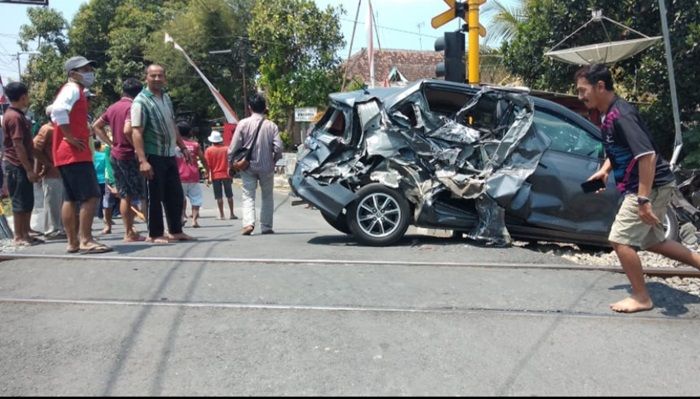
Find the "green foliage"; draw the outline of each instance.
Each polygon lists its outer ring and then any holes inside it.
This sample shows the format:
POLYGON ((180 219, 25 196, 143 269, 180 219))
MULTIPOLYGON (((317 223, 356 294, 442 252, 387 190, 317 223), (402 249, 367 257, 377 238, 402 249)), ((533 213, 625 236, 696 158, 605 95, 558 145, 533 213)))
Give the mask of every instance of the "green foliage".
POLYGON ((292 135, 286 131, 282 131, 281 133, 280 131, 280 138, 283 143, 284 149, 289 149, 293 148, 293 144, 294 146, 292 135))
MULTIPOLYGON (((645 2, 628 0, 613 2, 598 0, 573 0, 564 2, 555 0, 531 0, 526 3, 528 20, 518 26, 514 40, 503 44, 504 63, 512 73, 521 77, 526 85, 537 89, 573 93, 573 75, 578 67, 545 58, 543 54, 590 19, 590 9, 601 9, 606 16, 650 36, 662 36, 660 15, 657 1, 645 2)), ((700 166, 700 142, 689 132, 698 130, 697 114, 700 104, 700 83, 694 72, 700 64, 700 9, 696 0, 666 0, 671 44, 681 117, 684 128, 685 166, 700 166)), ((670 91, 663 42, 611 67, 616 83, 616 90, 626 99, 647 104, 640 107, 643 117, 666 156, 670 155, 674 133, 670 91)), ((605 42, 609 39, 598 23, 593 23, 558 48, 564 48, 599 42, 605 42)), ((611 40, 639 37, 631 32, 611 27, 611 23, 605 23, 611 40)))
POLYGON ((29 49, 30 43, 35 42, 40 55, 36 56, 32 55, 29 59, 23 79, 30 89, 31 104, 30 109, 39 120, 46 120, 45 111, 46 106, 53 102, 54 96, 65 81, 65 76, 63 69, 67 47, 66 38, 64 32, 67 23, 62 14, 52 9, 38 8, 29 8, 28 13, 30 24, 20 27, 20 45, 25 51, 29 49))
POLYGON ((180 52, 174 49, 172 44, 163 43, 164 32, 168 32, 187 53, 237 112, 240 118, 245 115, 244 104, 243 76, 247 77, 245 84, 248 95, 254 91, 254 79, 257 68, 257 58, 252 52, 247 35, 248 26, 252 17, 250 11, 253 5, 253 0, 239 0, 231 4, 218 0, 203 0, 190 3, 181 9, 178 15, 154 34, 146 52, 148 58, 168 66, 168 80, 171 94, 179 111, 188 113, 196 120, 220 117, 222 113, 205 84, 186 61, 180 52), (216 50, 233 50, 227 54, 208 54, 216 50))
POLYGON ((312 0, 257 0, 253 10, 253 20, 248 29, 255 53, 260 57, 259 84, 265 92, 271 117, 288 131, 292 130, 294 108, 300 106, 316 106, 325 104, 328 93, 338 91, 342 82, 337 53, 344 43, 339 24, 339 15, 343 12, 342 8, 337 9, 330 7, 320 11, 312 0))

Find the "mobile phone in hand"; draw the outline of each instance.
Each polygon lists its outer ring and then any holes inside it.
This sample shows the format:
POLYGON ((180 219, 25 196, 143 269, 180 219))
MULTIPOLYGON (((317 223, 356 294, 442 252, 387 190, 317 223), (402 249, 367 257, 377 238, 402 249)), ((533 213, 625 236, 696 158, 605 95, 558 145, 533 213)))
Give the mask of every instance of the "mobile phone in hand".
POLYGON ((600 179, 594 179, 596 180, 592 180, 581 183, 581 186, 584 193, 586 193, 597 192, 598 190, 605 189, 606 187, 605 183, 600 179))

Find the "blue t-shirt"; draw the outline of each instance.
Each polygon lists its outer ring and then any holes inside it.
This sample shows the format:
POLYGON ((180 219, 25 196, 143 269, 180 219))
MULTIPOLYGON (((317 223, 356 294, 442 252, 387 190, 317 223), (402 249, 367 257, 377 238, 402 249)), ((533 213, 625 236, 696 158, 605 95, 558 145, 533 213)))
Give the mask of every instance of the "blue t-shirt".
POLYGON ((93 159, 95 171, 97 176, 97 180, 99 184, 105 184, 105 173, 107 154, 103 151, 94 151, 93 155, 93 159))
POLYGON ((661 187, 674 181, 674 176, 667 161, 662 158, 656 146, 648 129, 642 120, 636 108, 618 97, 613 102, 604 117, 601 129, 605 145, 606 156, 612 161, 613 172, 618 189, 622 193, 637 193, 639 182, 639 176, 637 160, 644 155, 656 154, 656 169, 652 187, 661 187))

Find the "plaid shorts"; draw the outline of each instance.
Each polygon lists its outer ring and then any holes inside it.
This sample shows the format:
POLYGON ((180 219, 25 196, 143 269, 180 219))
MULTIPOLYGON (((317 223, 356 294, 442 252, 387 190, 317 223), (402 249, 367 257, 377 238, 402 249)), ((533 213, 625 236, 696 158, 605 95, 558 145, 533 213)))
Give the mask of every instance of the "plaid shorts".
POLYGON ((141 198, 145 196, 145 183, 143 178, 139 171, 139 164, 136 159, 128 160, 120 160, 112 158, 112 164, 117 191, 122 198, 128 196, 134 198, 141 198))

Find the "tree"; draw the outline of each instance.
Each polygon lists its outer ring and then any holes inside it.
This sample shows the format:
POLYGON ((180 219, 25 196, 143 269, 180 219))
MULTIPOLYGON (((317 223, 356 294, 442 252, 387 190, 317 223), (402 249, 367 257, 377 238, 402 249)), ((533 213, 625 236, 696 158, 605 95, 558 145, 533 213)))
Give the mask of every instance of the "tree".
POLYGON ((247 79, 246 86, 249 93, 254 90, 254 78, 257 71, 257 57, 252 54, 251 46, 247 36, 254 0, 240 0, 227 2, 220 0, 204 0, 190 3, 180 11, 178 15, 153 35, 145 55, 153 61, 161 62, 168 66, 167 74, 173 100, 180 112, 189 114, 191 121, 196 122, 212 118, 221 117, 222 113, 205 84, 186 61, 180 52, 173 49, 172 44, 163 43, 164 32, 168 32, 196 63, 202 71, 236 110, 239 116, 245 115, 243 95, 243 75, 247 79), (216 50, 232 50, 227 54, 209 54, 216 50))
POLYGON ((527 12, 526 0, 518 0, 515 5, 509 6, 502 1, 496 0, 492 0, 485 5, 482 17, 487 20, 490 16, 490 21, 484 43, 486 45, 512 40, 516 33, 519 25, 523 23, 527 20, 527 12))
MULTIPOLYGON (((172 20, 176 14, 180 12, 187 0, 153 0, 146 2, 135 0, 92 0, 80 8, 74 19, 69 32, 71 53, 83 55, 97 62, 97 82, 93 90, 98 94, 95 109, 100 111, 120 97, 122 80, 129 77, 143 78, 146 61, 144 54, 151 41, 156 39, 151 35, 157 31, 168 21, 172 20)), ((162 37, 157 40, 162 41, 162 37)))
POLYGON ((50 8, 29 8, 27 11, 30 23, 21 26, 19 44, 23 51, 27 51, 35 41, 40 56, 32 56, 29 60, 23 80, 28 86, 32 100, 30 109, 38 120, 45 120, 45 109, 53 100, 55 95, 66 79, 63 66, 68 47, 64 31, 66 29, 67 23, 60 12, 50 8))
POLYGON ((344 44, 339 25, 339 16, 343 11, 342 7, 337 9, 330 6, 324 10, 319 10, 312 0, 257 0, 253 10, 253 19, 248 31, 254 52, 260 57, 259 84, 264 90, 267 97, 271 118, 280 124, 286 126, 285 130, 290 133, 293 126, 294 108, 300 106, 319 106, 326 104, 328 92, 339 91, 341 83, 340 61, 337 55, 338 51, 344 44))
MULTIPOLYGON (((532 0, 527 3, 528 20, 520 24, 512 41, 503 43, 504 64, 516 75, 522 77, 524 83, 534 88, 562 92, 573 92, 573 75, 578 67, 545 58, 543 54, 590 19, 590 9, 601 9, 606 16, 650 36, 662 35, 658 2, 641 2, 629 0, 614 2, 598 0, 573 0, 566 2, 551 0, 532 0)), ((659 44, 631 58, 610 66, 617 84, 615 89, 628 99, 641 103, 640 110, 665 155, 669 156, 673 141, 673 123, 670 92, 663 44, 659 44)), ((668 0, 668 18, 682 120, 686 131, 686 166, 700 166, 699 139, 691 132, 698 132, 697 114, 700 103, 700 83, 690 71, 694 71, 700 63, 700 9, 697 5, 697 0, 668 0)), ((609 41, 608 35, 593 23, 581 33, 571 38, 563 48, 573 46, 609 41)), ((610 31, 610 40, 621 40, 627 37, 637 37, 633 33, 615 28, 610 31)))

